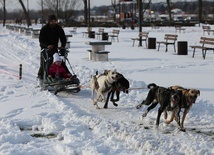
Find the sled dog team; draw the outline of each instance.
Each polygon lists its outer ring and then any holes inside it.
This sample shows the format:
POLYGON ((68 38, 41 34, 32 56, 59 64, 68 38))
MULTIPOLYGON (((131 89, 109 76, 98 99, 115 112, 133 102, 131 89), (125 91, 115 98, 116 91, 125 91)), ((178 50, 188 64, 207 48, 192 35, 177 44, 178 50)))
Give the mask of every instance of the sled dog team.
MULTIPOLYGON (((200 90, 194 89, 190 89, 184 88, 180 86, 172 86, 167 88, 158 86, 154 83, 152 83, 147 86, 149 90, 148 94, 145 100, 144 100, 135 108, 140 109, 144 105, 149 106, 145 112, 143 113, 142 117, 146 117, 146 116, 150 110, 156 107, 159 102, 160 107, 158 108, 158 112, 156 120, 156 127, 159 126, 161 114, 164 113, 164 118, 167 119, 167 111, 171 111, 171 118, 164 123, 169 124, 174 120, 176 121, 181 131, 185 131, 184 125, 184 121, 188 112, 196 101, 197 98, 200 94, 200 90), (180 120, 180 115, 181 109, 185 109, 184 110, 183 114, 180 120)), ((109 97, 111 102, 112 102, 114 106, 119 106, 115 102, 119 101, 119 96, 121 91, 128 94, 129 82, 122 74, 118 73, 115 68, 115 70, 106 70, 101 74, 96 73, 96 74, 91 76, 90 85, 92 92, 91 99, 96 108, 99 109, 98 102, 104 102, 104 108, 108 108, 109 97), (114 99, 114 94, 116 91, 116 99, 114 99), (96 93, 96 99, 95 96, 95 91, 96 93)))

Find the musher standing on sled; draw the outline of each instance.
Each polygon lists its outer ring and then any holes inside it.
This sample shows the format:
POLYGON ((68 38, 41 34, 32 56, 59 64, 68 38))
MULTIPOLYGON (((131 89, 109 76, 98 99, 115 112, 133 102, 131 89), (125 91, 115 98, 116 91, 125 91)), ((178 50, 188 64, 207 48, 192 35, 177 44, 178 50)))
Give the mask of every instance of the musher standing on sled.
MULTIPOLYGON (((59 47, 60 49, 64 49, 66 44, 66 38, 64 30, 62 29, 60 25, 57 24, 57 19, 55 15, 53 14, 48 16, 48 23, 41 28, 39 36, 39 41, 41 49, 48 49, 48 54, 49 56, 52 60, 53 62, 53 56, 58 50, 58 45, 59 39, 61 43, 61 47, 59 47)), ((44 72, 43 67, 44 63, 44 59, 41 52, 40 59, 40 67, 38 73, 38 77, 37 77, 39 81, 39 85, 41 85, 43 81, 43 76, 44 72)))

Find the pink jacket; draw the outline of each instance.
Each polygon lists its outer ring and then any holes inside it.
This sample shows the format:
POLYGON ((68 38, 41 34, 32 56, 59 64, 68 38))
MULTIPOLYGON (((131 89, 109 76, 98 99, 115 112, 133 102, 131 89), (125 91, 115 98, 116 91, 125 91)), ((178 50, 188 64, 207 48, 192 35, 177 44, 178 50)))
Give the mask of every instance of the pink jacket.
POLYGON ((50 66, 49 72, 49 76, 50 74, 53 79, 54 77, 55 79, 57 72, 59 77, 57 78, 68 78, 69 77, 68 74, 63 66, 59 66, 54 63, 50 66))

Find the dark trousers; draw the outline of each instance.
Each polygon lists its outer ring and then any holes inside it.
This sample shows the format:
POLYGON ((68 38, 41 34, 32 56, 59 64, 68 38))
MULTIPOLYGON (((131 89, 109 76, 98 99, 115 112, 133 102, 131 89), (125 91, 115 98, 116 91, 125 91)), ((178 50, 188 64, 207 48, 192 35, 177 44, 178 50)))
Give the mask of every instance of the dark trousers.
POLYGON ((50 68, 50 66, 53 62, 53 57, 54 53, 57 53, 57 49, 52 49, 54 50, 49 50, 47 51, 48 55, 46 56, 42 50, 40 53, 40 67, 38 73, 38 77, 42 79, 43 79, 44 75, 44 69, 46 68, 50 68), (46 60, 46 64, 45 62, 46 60))

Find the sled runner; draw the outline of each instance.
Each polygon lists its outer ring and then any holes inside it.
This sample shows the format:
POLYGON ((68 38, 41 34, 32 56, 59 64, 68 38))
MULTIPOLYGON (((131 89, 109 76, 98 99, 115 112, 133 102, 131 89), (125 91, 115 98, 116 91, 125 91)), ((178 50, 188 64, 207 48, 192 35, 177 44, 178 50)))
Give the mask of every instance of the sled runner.
POLYGON ((63 78, 57 77, 59 78, 53 78, 49 76, 49 69, 53 61, 48 49, 44 49, 41 51, 44 59, 43 68, 44 72, 43 79, 42 88, 45 90, 54 91, 55 96, 58 92, 64 91, 73 93, 77 93, 80 91, 80 87, 79 86, 80 82, 73 70, 69 61, 67 57, 69 52, 67 49, 62 49, 58 50, 58 53, 59 55, 62 59, 62 65, 65 69, 67 73, 71 75, 69 78, 63 78), (68 63, 70 67, 70 70, 67 68, 66 63, 68 63), (72 73, 70 71, 71 69, 72 73))

